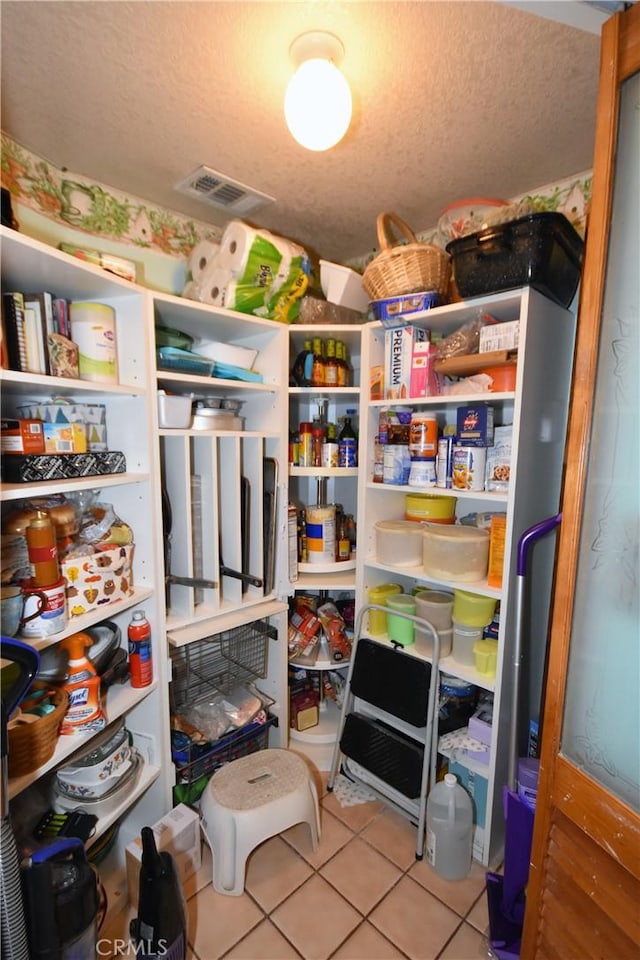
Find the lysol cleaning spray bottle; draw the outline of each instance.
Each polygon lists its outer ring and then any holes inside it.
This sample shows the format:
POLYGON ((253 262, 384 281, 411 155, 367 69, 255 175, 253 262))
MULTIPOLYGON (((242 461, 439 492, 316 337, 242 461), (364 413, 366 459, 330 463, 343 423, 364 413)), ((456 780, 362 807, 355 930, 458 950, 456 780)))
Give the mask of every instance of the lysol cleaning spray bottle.
POLYGON ((131 686, 135 688, 145 687, 153 682, 153 671, 151 641, 151 628, 143 610, 134 612, 128 627, 128 644, 131 686))
POLYGON ((71 734, 100 731, 106 726, 106 719, 102 709, 100 692, 101 680, 90 660, 86 656, 86 650, 94 643, 90 634, 78 632, 60 641, 59 647, 68 652, 69 659, 64 687, 69 697, 69 705, 60 729, 60 734, 71 734))

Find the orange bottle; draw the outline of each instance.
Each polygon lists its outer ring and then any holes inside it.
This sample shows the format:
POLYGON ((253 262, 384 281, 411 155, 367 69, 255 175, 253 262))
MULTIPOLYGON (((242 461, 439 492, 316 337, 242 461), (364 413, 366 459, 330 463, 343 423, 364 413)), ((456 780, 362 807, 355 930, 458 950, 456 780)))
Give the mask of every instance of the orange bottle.
POLYGON ((47 587, 55 585, 60 578, 56 532, 50 517, 45 511, 38 510, 25 530, 28 552, 32 573, 32 586, 47 587))
POLYGON ((151 642, 151 627, 143 611, 136 611, 133 615, 128 627, 128 644, 131 687, 142 688, 152 683, 153 677, 153 668, 151 642))

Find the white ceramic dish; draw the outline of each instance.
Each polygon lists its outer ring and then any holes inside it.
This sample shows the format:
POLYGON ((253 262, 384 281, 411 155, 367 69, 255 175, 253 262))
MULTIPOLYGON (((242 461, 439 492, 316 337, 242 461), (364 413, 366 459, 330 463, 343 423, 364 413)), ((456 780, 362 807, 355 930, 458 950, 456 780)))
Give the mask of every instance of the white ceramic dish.
POLYGON ((84 797, 70 796, 61 792, 58 785, 54 785, 52 792, 52 804, 55 811, 59 813, 80 809, 99 817, 108 815, 116 810, 123 804, 135 785, 142 771, 144 764, 143 757, 133 748, 130 765, 116 784, 100 798, 92 799, 84 797))
POLYGON ((247 370, 251 370, 260 351, 255 349, 227 343, 206 340, 201 338, 194 341, 191 351, 219 363, 240 367, 247 370))
POLYGON ((59 792, 71 797, 93 800, 99 799, 119 784, 131 765, 132 750, 129 740, 129 733, 121 723, 117 730, 109 730, 92 741, 91 749, 71 763, 60 768, 56 775, 56 786, 59 792))

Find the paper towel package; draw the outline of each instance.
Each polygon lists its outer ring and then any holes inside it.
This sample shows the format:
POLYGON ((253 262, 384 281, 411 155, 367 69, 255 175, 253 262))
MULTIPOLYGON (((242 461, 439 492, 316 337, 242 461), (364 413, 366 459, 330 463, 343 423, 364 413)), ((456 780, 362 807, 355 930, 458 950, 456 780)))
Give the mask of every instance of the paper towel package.
POLYGON ((221 307, 289 323, 299 313, 299 301, 307 288, 310 269, 308 256, 304 250, 293 242, 264 231, 259 231, 240 220, 231 220, 225 228, 218 248, 204 240, 194 248, 189 261, 192 277, 185 287, 182 295, 221 307))
MULTIPOLYGON (((198 814, 183 804, 179 804, 164 817, 152 826, 158 851, 165 851, 170 853, 174 859, 178 876, 186 896, 191 896, 195 891, 195 874, 202 865, 201 837, 198 814)), ((139 837, 126 847, 126 868, 129 900, 131 905, 137 907, 138 899, 139 876, 142 854, 142 843, 139 837)))
POLYGON ((192 250, 189 260, 189 265, 192 277, 195 282, 199 282, 211 265, 220 248, 220 244, 209 240, 201 240, 192 250))

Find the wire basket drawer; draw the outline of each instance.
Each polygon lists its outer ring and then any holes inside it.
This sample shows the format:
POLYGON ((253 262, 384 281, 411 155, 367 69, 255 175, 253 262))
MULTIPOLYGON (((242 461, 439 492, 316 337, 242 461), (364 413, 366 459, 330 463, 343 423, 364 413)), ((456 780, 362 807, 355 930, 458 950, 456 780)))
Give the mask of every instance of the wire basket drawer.
MULTIPOLYGON (((183 713, 197 698, 214 693, 227 693, 239 683, 252 687, 254 681, 266 677, 269 639, 277 639, 277 630, 265 621, 257 621, 206 638, 184 647, 171 650, 172 676, 170 691, 170 702, 172 717, 183 713)), ((172 755, 176 769, 176 785, 174 795, 176 802, 195 803, 212 775, 222 764, 267 747, 269 727, 277 723, 277 719, 269 714, 268 708, 274 702, 253 687, 264 708, 250 721, 237 729, 226 732, 219 740, 194 743, 182 733, 172 729, 172 755)))

